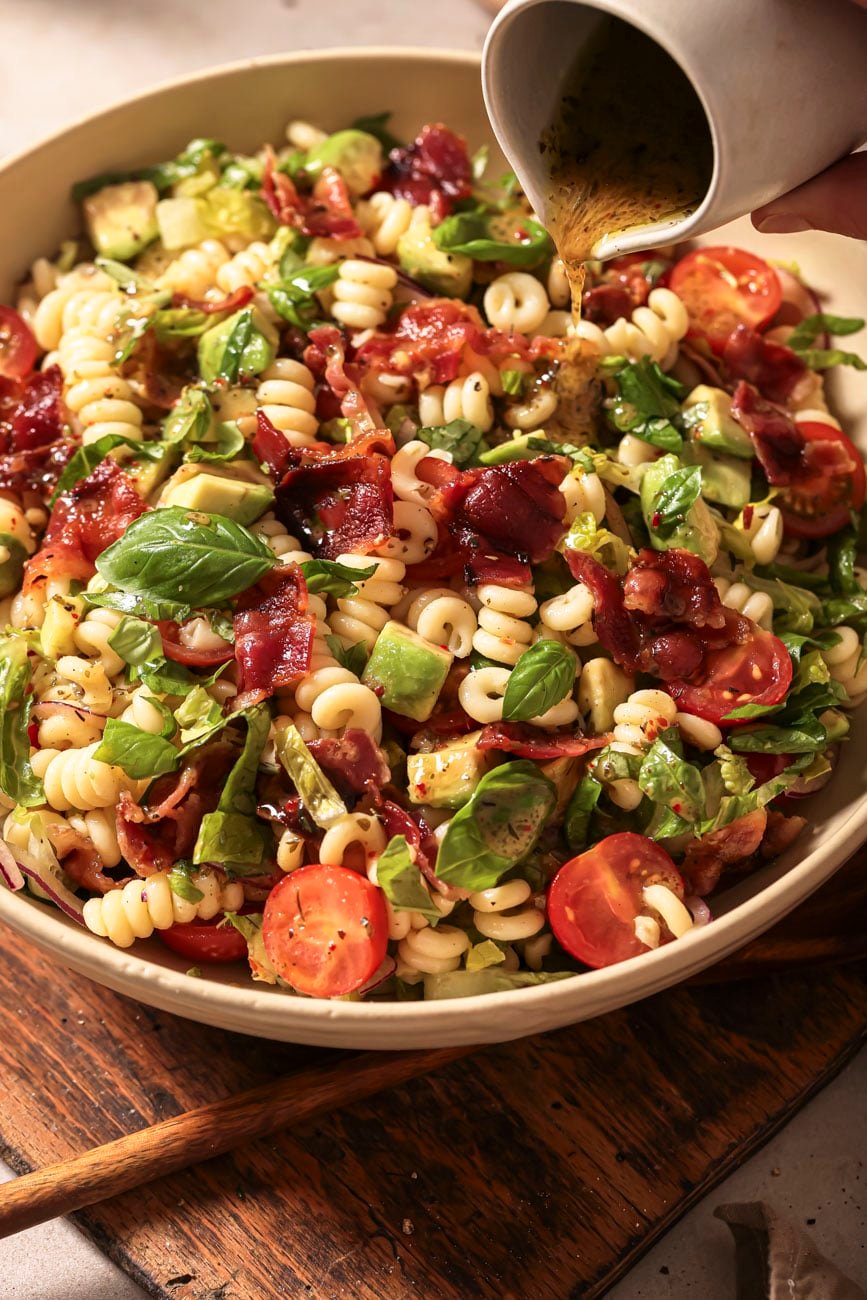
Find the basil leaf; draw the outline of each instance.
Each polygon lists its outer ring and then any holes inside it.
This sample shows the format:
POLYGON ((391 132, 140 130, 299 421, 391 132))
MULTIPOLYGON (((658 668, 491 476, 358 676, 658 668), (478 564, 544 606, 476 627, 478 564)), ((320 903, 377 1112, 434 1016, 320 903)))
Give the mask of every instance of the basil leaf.
POLYGON ((492 226, 492 213, 478 209, 471 212, 459 212, 447 217, 432 230, 435 246, 443 251, 463 254, 479 261, 499 261, 515 267, 530 268, 536 267, 552 256, 554 250, 551 238, 540 223, 529 217, 521 217, 519 223, 520 241, 497 239, 492 226))
POLYGON ((799 662, 805 646, 813 647, 824 650, 829 649, 840 642, 840 637, 832 632, 822 633, 818 637, 808 636, 785 632, 780 632, 777 637, 784 644, 796 666, 799 662))
POLYGON ((178 339, 198 337, 214 324, 213 315, 196 309, 187 307, 171 308, 158 309, 150 319, 150 325, 159 343, 166 343, 178 339))
POLYGON ((774 607, 774 630, 776 634, 787 632, 806 635, 812 632, 814 625, 821 613, 821 602, 813 592, 776 578, 768 579, 748 571, 735 573, 735 581, 744 582, 754 590, 763 592, 771 596, 774 607))
POLYGON ((735 752, 790 754, 801 753, 812 754, 824 748, 828 742, 827 729, 813 716, 806 716, 794 726, 771 726, 741 729, 731 736, 730 743, 735 752))
POLYGON ((837 336, 844 336, 855 333, 864 328, 865 320, 858 318, 846 318, 820 312, 806 317, 798 324, 787 340, 787 346, 798 353, 809 347, 819 335, 826 333, 837 336))
POLYGON ((152 318, 148 316, 136 316, 129 310, 124 310, 119 314, 113 334, 115 349, 111 365, 117 369, 124 364, 134 353, 139 342, 151 328, 152 318))
POLYGON ((425 1000, 434 1000, 485 995, 574 978, 575 971, 503 971, 494 967, 477 971, 456 970, 436 975, 426 975, 424 979, 425 1000))
POLYGON ((236 458, 245 446, 245 439, 237 423, 232 420, 218 423, 212 439, 205 443, 196 442, 186 448, 184 459, 188 462, 209 462, 222 463, 236 458))
POLYGON ((523 393, 526 376, 523 371, 515 370, 502 370, 500 376, 504 394, 511 396, 516 396, 520 397, 523 393))
MULTIPOLYGON (((139 677, 153 693, 177 696, 184 695, 197 680, 188 669, 182 665, 167 659, 159 659, 142 665, 139 669, 139 677)), ((211 684, 223 669, 221 668, 208 679, 204 679, 203 683, 211 684)))
POLYGON ((741 795, 730 795, 723 798, 715 815, 702 823, 698 830, 702 837, 729 824, 737 819, 765 806, 795 783, 803 770, 811 761, 811 756, 804 755, 784 770, 781 774, 741 795))
POLYGON ((504 764, 483 776, 468 802, 456 812, 448 824, 437 858, 437 875, 443 882, 475 892, 493 887, 533 849, 556 804, 556 789, 534 764, 525 759, 504 764))
POLYGON ((149 779, 173 771, 177 768, 180 758, 179 750, 166 738, 146 732, 132 724, 117 718, 108 718, 101 741, 93 756, 96 760, 119 767, 132 779, 149 779))
POLYGON ((273 308, 284 320, 306 332, 322 317, 323 311, 316 298, 316 294, 334 283, 339 275, 339 264, 316 267, 303 267, 283 278, 280 282, 266 286, 267 294, 273 308))
POLYGON ((867 370, 867 362, 857 354, 839 349, 802 349, 797 354, 809 369, 816 371, 822 371, 838 365, 847 365, 859 371, 867 370))
POLYGON ((271 720, 268 705, 260 704, 246 712, 247 733, 242 751, 227 778, 216 810, 203 816, 192 858, 194 863, 219 862, 238 872, 240 868, 258 868, 264 856, 268 839, 266 829, 256 818, 257 803, 255 790, 260 759, 269 734, 271 720))
POLYGON ((189 605, 220 604, 248 588, 277 562, 273 553, 244 527, 221 515, 194 512, 177 507, 169 507, 148 512, 132 522, 121 538, 101 554, 96 561, 97 570, 106 581, 125 592, 158 601, 170 601, 189 605))
POLYGON ((107 434, 93 442, 80 446, 67 463, 60 475, 50 501, 53 506, 59 497, 89 475, 108 455, 115 448, 122 445, 133 449, 140 458, 156 460, 161 458, 163 451, 158 444, 150 444, 117 434, 107 434))
POLYGON ((173 716, 181 731, 181 740, 184 745, 213 730, 223 720, 223 714, 219 705, 208 693, 203 685, 197 685, 189 694, 175 711, 173 716))
POLYGON ((125 616, 108 638, 108 645, 129 665, 139 666, 149 661, 162 657, 162 642, 158 629, 151 624, 133 616, 125 616))
POLYGON ((704 790, 701 771, 696 767, 686 762, 678 751, 680 747, 678 728, 669 728, 657 737, 644 757, 637 779, 641 791, 655 802, 665 805, 686 823, 697 823, 704 815, 704 790))
POLYGON ((854 572, 858 547, 857 536, 854 528, 849 527, 827 539, 827 559, 830 585, 835 593, 842 595, 862 594, 862 590, 854 572))
POLYGON ((561 642, 551 639, 542 639, 522 653, 509 676, 503 702, 502 718, 506 721, 526 721, 540 716, 570 694, 575 682, 576 658, 573 652, 561 642))
POLYGON ((680 399, 685 391, 684 386, 663 371, 657 363, 643 358, 638 362, 623 365, 616 373, 617 396, 605 403, 609 422, 621 433, 630 432, 651 444, 673 452, 679 452, 683 442, 680 432, 670 421, 674 416, 680 417, 680 399))
POLYGON ((376 879, 395 911, 416 911, 424 915, 434 927, 442 919, 423 883, 420 870, 413 860, 405 836, 393 836, 376 862, 376 879))
POLYGON ((386 152, 403 147, 401 141, 388 130, 388 123, 393 115, 389 110, 378 114, 358 117, 351 123, 351 127, 373 136, 380 142, 386 152))
POLYGON ((106 608, 144 619, 159 621, 165 620, 182 622, 190 617, 192 611, 191 606, 177 602, 153 600, 122 591, 109 590, 102 592, 88 591, 84 594, 88 605, 99 608, 106 608))
POLYGON ((240 378, 260 374, 273 360, 274 350, 272 345, 255 326, 252 308, 246 308, 220 322, 201 335, 198 346, 199 371, 203 379, 208 382, 223 380, 228 383, 236 383, 240 378))
POLYGON ((417 430, 416 437, 427 444, 432 449, 440 449, 451 452, 455 466, 463 467, 475 462, 480 450, 486 450, 487 446, 482 431, 474 425, 462 419, 453 420, 442 426, 424 426, 417 430))
POLYGON ((17 804, 27 807, 43 804, 45 797, 42 783, 36 776, 31 767, 29 734, 28 729, 32 697, 28 690, 31 675, 27 647, 23 640, 12 636, 0 639, 0 758, 0 790, 17 804))
POLYGON ((330 560, 312 560, 302 562, 300 566, 309 594, 319 594, 324 593, 340 598, 356 595, 358 589, 355 583, 372 577, 376 571, 376 563, 358 568, 330 560))
POLYGON ((349 647, 344 647, 339 637, 335 635, 326 635, 326 641, 331 652, 338 663, 356 676, 361 677, 369 657, 368 648, 362 640, 349 647))
POLYGON ((347 813, 346 807, 336 790, 308 749, 296 727, 292 723, 278 728, 275 739, 275 748, 277 756, 289 775, 306 810, 316 825, 326 830, 341 816, 347 813))
POLYGON ((189 441, 198 442, 206 438, 210 430, 213 417, 213 408, 207 392, 201 386, 187 386, 171 411, 162 423, 161 432, 164 440, 173 444, 182 444, 189 441))
POLYGON ((576 788, 567 808, 564 821, 564 834, 568 845, 574 854, 586 848, 589 840, 590 824, 592 816, 603 790, 603 784, 588 771, 576 788))
POLYGON ((667 476, 664 486, 653 497, 651 510, 647 512, 653 532, 663 539, 670 537, 684 522, 689 511, 701 494, 701 470, 699 466, 686 466, 675 470, 667 476))
POLYGON ((168 873, 168 883, 172 892, 185 901, 192 903, 198 903, 204 898, 204 894, 193 882, 191 877, 194 866, 193 862, 177 862, 168 873))
POLYGON ((95 260, 95 265, 116 282, 123 292, 132 295, 151 295, 159 292, 155 283, 132 268, 125 263, 107 257, 97 256, 95 260))
POLYGON ((592 764, 592 770, 595 777, 606 784, 621 780, 632 780, 637 781, 643 761, 643 755, 625 753, 606 747, 599 751, 595 760, 592 764))

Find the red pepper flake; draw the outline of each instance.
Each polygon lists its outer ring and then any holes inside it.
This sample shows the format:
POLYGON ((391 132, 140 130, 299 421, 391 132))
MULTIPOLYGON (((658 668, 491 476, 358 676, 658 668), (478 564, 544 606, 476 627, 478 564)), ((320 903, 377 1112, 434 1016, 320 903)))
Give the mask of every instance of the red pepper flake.
POLYGON ((754 507, 748 503, 743 510, 743 522, 746 529, 750 528, 752 524, 754 512, 754 507))
POLYGON ((662 521, 662 517, 660 512, 656 511, 653 515, 651 521, 651 526, 653 529, 657 529, 662 521))

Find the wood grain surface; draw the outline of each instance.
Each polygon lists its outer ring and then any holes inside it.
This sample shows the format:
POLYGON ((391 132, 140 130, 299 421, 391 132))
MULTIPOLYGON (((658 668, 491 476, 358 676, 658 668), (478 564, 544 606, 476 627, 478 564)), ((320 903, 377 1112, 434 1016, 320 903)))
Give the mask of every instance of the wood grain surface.
MULTIPOLYGON (((614 1015, 547 1036, 481 1052, 426 1077, 89 1209, 75 1219, 108 1254, 159 1300, 267 1300, 276 1297, 451 1300, 468 1296, 556 1299, 600 1296, 684 1210, 769 1136, 855 1052, 867 1019, 867 980, 863 968, 848 966, 672 991, 614 1015)), ((273 1044, 200 1026, 142 1007, 56 968, 8 933, 0 947, 0 1080, 7 1100, 1 1123, 4 1154, 18 1171, 44 1166, 133 1130, 287 1073, 347 1059, 347 1055, 273 1044)), ((824 914, 821 894, 810 906, 816 918, 824 914)), ((864 869, 849 872, 857 889, 864 869)))

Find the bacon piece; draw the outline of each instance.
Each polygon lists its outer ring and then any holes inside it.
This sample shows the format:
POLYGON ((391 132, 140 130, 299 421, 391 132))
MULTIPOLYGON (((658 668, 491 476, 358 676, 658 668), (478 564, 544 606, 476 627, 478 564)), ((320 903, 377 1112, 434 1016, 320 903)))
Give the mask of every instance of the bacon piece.
POLYGON ((28 451, 0 453, 0 489, 16 492, 33 491, 40 493, 43 499, 47 501, 52 493, 63 469, 76 450, 76 444, 70 439, 62 439, 28 451))
POLYGON ((807 370, 805 363, 792 349, 764 337, 743 324, 736 327, 727 340, 722 353, 722 361, 730 376, 737 380, 744 380, 754 385, 773 402, 784 403, 807 370))
POLYGON ((348 728, 340 738, 326 737, 308 742, 310 752, 343 795, 363 796, 368 794, 376 803, 380 801, 382 788, 391 780, 390 768, 384 753, 367 732, 357 728, 348 728))
POLYGON ((699 839, 690 840, 680 869, 687 886, 687 893, 704 897, 716 887, 724 870, 749 858, 758 850, 765 833, 768 816, 766 809, 758 809, 699 839))
POLYGON ((450 212, 455 200, 469 197, 472 189, 472 169, 465 141, 443 124, 427 124, 410 146, 393 150, 378 186, 408 200, 415 206, 425 204, 430 205, 434 222, 439 222, 450 212))
POLYGON ((639 668, 642 645, 639 631, 626 609, 620 580, 594 557, 584 552, 568 549, 564 552, 566 561, 574 578, 587 586, 593 595, 594 603, 593 621, 597 637, 604 648, 608 650, 616 662, 632 673, 639 668))
POLYGON ((536 564, 548 559, 565 532, 565 501, 558 487, 569 465, 563 457, 551 456, 463 472, 458 481, 440 491, 431 501, 431 510, 437 520, 446 522, 469 559, 480 549, 505 553, 536 564))
POLYGON ((62 867, 76 887, 103 894, 118 887, 120 882, 110 876, 103 870, 102 861, 89 837, 75 831, 70 827, 68 832, 64 831, 63 852, 61 856, 62 867))
POLYGON ((493 584, 511 588, 519 588, 532 584, 532 571, 528 564, 513 557, 496 554, 481 554, 477 553, 466 563, 466 577, 469 585, 493 584))
POLYGON ((362 232, 353 214, 344 182, 334 169, 326 168, 314 187, 313 195, 301 195, 290 177, 277 169, 273 150, 268 148, 263 173, 261 195, 277 220, 282 224, 292 226, 308 236, 341 239, 358 238, 362 232))
POLYGON ((562 734, 542 734, 535 728, 517 723, 502 722, 484 726, 477 742, 477 748, 512 753, 521 758, 547 761, 562 757, 579 757, 588 752, 607 745, 612 738, 608 735, 590 737, 562 734))
POLYGON ((320 445, 290 448, 286 472, 276 492, 275 512, 282 521, 305 537, 315 554, 332 559, 346 552, 369 553, 391 536, 393 525, 393 496, 389 455, 393 454, 394 444, 386 430, 339 447, 320 445))
POLYGON ((641 550, 623 581, 624 608, 654 619, 667 619, 697 627, 722 628, 725 624, 724 607, 707 565, 700 557, 680 548, 674 548, 661 552, 645 549, 641 550))
POLYGON ((286 438, 272 423, 261 407, 257 413, 257 429, 252 441, 253 450, 258 460, 267 466, 275 483, 280 481, 286 471, 289 459, 290 445, 286 438))
POLYGON ((189 858, 193 850, 203 816, 216 808, 224 783, 238 750, 229 740, 219 740, 206 745, 185 760, 180 770, 159 778, 152 787, 147 807, 137 804, 127 792, 122 792, 117 810, 117 827, 118 839, 123 856, 141 878, 159 871, 168 871, 180 859, 189 858))
POLYGON ((236 707, 247 707, 273 695, 277 690, 299 680, 309 671, 316 621, 308 611, 308 593, 303 575, 297 564, 288 564, 269 572, 252 588, 239 597, 233 621, 235 636, 235 657, 239 666, 239 695, 235 702, 236 707))
POLYGON ((248 285, 244 285, 223 299, 216 301, 201 299, 196 299, 180 293, 174 293, 172 299, 172 307, 178 307, 189 308, 206 314, 231 313, 238 311, 252 301, 254 294, 254 289, 248 285))
POLYGON ((582 297, 582 318, 603 328, 611 325, 618 319, 630 316, 633 309, 638 305, 627 287, 619 284, 602 284, 587 290, 582 297))
POLYGON ((2 378, 0 392, 0 447, 5 452, 25 452, 44 447, 61 439, 69 418, 62 400, 63 377, 59 367, 55 365, 43 371, 34 372, 21 381, 2 378))
POLYGON ((759 462, 769 482, 775 485, 785 485, 796 481, 803 469, 806 440, 794 421, 783 411, 763 399, 754 387, 745 382, 740 382, 734 392, 731 410, 733 416, 749 434, 759 462))
POLYGON ((48 577, 66 577, 83 582, 95 573, 95 560, 103 551, 120 537, 131 522, 145 512, 148 508, 116 461, 107 458, 88 476, 59 498, 50 516, 41 550, 29 560, 25 570, 24 589, 29 591, 48 577))
POLYGON ((787 815, 772 809, 768 814, 765 834, 761 844, 761 853, 763 858, 772 859, 782 854, 798 837, 806 824, 807 819, 799 815, 787 815))
POLYGON ((310 332, 310 345, 305 353, 305 361, 317 376, 322 378, 339 404, 340 413, 349 421, 353 439, 376 434, 390 438, 376 406, 361 392, 358 367, 347 363, 345 338, 335 326, 324 326, 310 332))
POLYGON ((412 375, 422 371, 429 372, 431 383, 448 383, 457 376, 465 346, 485 336, 486 328, 478 310, 471 305, 452 299, 432 299, 407 308, 388 329, 377 332, 357 350, 355 360, 363 370, 382 371, 412 375))

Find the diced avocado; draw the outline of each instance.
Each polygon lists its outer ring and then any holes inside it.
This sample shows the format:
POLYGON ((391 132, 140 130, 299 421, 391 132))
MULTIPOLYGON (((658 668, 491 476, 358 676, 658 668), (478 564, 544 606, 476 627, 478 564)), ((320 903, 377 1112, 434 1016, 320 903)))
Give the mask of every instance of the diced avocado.
POLYGON ((752 459, 754 454, 752 443, 748 433, 734 418, 731 413, 732 398, 721 389, 705 385, 699 385, 691 391, 682 404, 690 438, 695 441, 743 459, 752 459))
POLYGON ((256 309, 245 308, 212 327, 201 335, 198 346, 198 363, 201 378, 209 383, 221 377, 233 382, 240 377, 258 375, 273 362, 276 350, 270 327, 257 314, 256 309))
POLYGON ((709 500, 739 510, 750 501, 751 466, 744 460, 720 453, 713 454, 697 443, 688 443, 683 448, 682 457, 683 463, 700 465, 702 469, 702 494, 709 500))
POLYGON ((472 259, 463 254, 450 252, 439 249, 434 242, 430 221, 422 219, 417 212, 410 226, 398 241, 396 251, 402 269, 411 277, 433 292, 450 297, 467 297, 472 284, 472 259))
POLYGON ((27 558, 27 551, 22 542, 16 537, 6 533, 0 533, 0 598, 6 597, 20 588, 24 565, 27 558))
POLYGON ((544 448, 532 447, 531 442, 546 438, 543 430, 536 430, 531 432, 518 435, 481 453, 478 461, 485 466, 496 465, 521 460, 531 460, 545 453, 544 448))
POLYGON ((436 808, 460 808, 469 800, 479 781, 494 763, 493 751, 477 749, 477 743, 482 731, 476 731, 429 753, 411 754, 407 756, 408 795, 412 803, 429 805, 436 808))
POLYGON ((124 465, 124 471, 132 481, 137 492, 145 501, 157 490, 177 463, 179 453, 176 447, 165 444, 159 457, 134 459, 124 465))
POLYGON ((125 261, 137 255, 158 236, 156 209, 158 195, 155 187, 150 181, 129 181, 105 187, 84 200, 83 207, 88 233, 97 252, 106 257, 125 261))
POLYGON ((200 243, 208 237, 208 231, 204 221, 204 205, 194 197, 173 197, 160 200, 155 209, 155 217, 161 242, 164 248, 171 251, 191 247, 200 243))
POLYGON ((381 174, 383 166, 382 146, 374 136, 356 129, 346 129, 330 135, 307 155, 304 165, 305 171, 314 178, 319 176, 325 167, 331 167, 337 170, 343 178, 351 195, 360 196, 370 192, 381 174))
POLYGON ((82 602, 76 598, 55 597, 47 602, 44 619, 40 632, 40 638, 43 656, 54 660, 65 655, 75 655, 77 651, 74 641, 74 632, 81 618, 82 602))
POLYGON ((162 494, 160 504, 164 506, 177 506, 207 513, 223 515, 244 526, 254 522, 269 508, 273 501, 273 493, 269 487, 238 481, 196 466, 184 466, 173 477, 162 494), (190 469, 198 469, 193 475, 183 473, 190 469))
POLYGON ((426 640, 405 626, 393 620, 386 623, 380 632, 362 677, 363 683, 376 691, 383 706, 401 715, 421 722, 430 717, 454 658, 449 651, 426 640))
POLYGON ((595 656, 583 666, 578 686, 577 702, 591 735, 602 735, 614 729, 614 709, 627 700, 635 685, 634 679, 615 663, 600 656, 595 656))
POLYGON ((699 496, 687 513, 684 521, 662 539, 655 530, 653 521, 656 511, 656 498, 665 486, 673 471, 680 467, 676 457, 667 455, 647 466, 641 482, 640 495, 641 508, 649 533, 652 547, 657 550, 683 548, 701 557, 709 566, 713 564, 719 551, 719 531, 707 506, 699 496))

